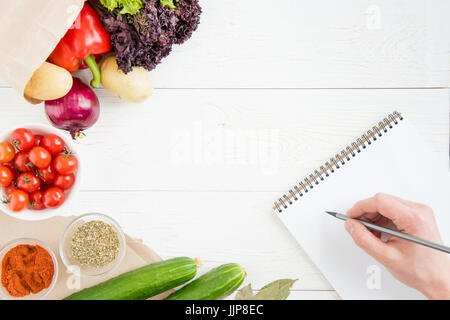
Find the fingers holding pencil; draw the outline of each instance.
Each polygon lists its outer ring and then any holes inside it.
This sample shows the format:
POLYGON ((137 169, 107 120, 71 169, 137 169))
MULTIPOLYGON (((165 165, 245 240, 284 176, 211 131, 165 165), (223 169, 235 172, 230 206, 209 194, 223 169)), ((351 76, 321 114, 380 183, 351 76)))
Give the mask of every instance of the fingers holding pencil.
POLYGON ((395 196, 379 193, 373 197, 358 202, 347 212, 347 216, 351 218, 358 218, 372 222, 382 226, 388 226, 392 224, 400 231, 415 236, 420 237, 433 242, 442 243, 434 217, 433 210, 426 205, 410 201, 395 196))
MULTIPOLYGON (((446 253, 436 250, 396 237, 384 242, 361 223, 355 220, 348 220, 344 225, 356 244, 382 264, 398 279, 408 285, 420 291, 430 298, 450 299, 450 259, 446 253)), ((353 219, 358 218, 379 225, 387 224, 391 222, 396 226, 398 230, 404 233, 440 244, 443 243, 431 208, 423 204, 413 202, 389 195, 380 193, 371 198, 360 201, 347 211, 347 216, 353 219)))
POLYGON ((380 224, 380 222, 387 225, 391 222, 396 226, 398 230, 412 235, 415 231, 414 218, 410 205, 406 201, 396 197, 378 192, 374 197, 357 202, 347 213, 348 216, 352 218, 359 218, 380 224))
POLYGON ((345 227, 347 231, 351 236, 356 245, 357 245, 378 261, 383 264, 387 264, 393 257, 396 253, 396 250, 384 242, 378 237, 371 232, 371 231, 358 221, 354 220, 349 220, 345 222, 345 227))

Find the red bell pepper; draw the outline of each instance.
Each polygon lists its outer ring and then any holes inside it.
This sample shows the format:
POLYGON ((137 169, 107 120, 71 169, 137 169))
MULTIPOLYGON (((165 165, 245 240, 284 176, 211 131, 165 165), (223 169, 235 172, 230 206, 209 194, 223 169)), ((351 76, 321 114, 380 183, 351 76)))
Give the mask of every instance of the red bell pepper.
POLYGON ((101 83, 101 77, 99 68, 95 60, 94 55, 100 55, 105 54, 111 51, 110 37, 101 22, 98 14, 89 4, 85 3, 77 19, 62 39, 49 57, 49 61, 67 70, 72 73, 80 68, 80 62, 84 60, 93 73, 93 79, 90 85, 95 88, 99 87, 101 83))

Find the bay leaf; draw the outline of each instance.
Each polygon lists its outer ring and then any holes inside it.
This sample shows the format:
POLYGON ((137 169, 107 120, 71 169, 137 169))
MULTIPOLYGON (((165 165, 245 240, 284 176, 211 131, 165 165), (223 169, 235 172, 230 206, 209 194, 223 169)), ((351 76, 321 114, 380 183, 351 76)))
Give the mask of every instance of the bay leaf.
POLYGON ((235 299, 238 300, 285 300, 290 294, 290 289, 292 286, 298 279, 283 279, 274 281, 265 286, 254 296, 251 284, 244 287, 236 294, 235 299))
POLYGON ((285 300, 290 294, 290 289, 292 286, 298 279, 282 279, 270 283, 262 288, 253 298, 252 300, 285 300))
POLYGON ((250 284, 240 289, 242 290, 239 290, 235 297, 236 300, 252 300, 254 296, 253 294, 253 290, 252 289, 251 284, 250 284))

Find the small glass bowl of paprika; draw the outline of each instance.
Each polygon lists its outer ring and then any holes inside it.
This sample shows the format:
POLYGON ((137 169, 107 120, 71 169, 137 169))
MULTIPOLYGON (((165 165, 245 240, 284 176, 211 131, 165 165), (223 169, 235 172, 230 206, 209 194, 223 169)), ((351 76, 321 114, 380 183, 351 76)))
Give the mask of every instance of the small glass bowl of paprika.
POLYGON ((4 300, 43 300, 52 290, 56 284, 58 273, 58 263, 54 252, 44 243, 36 239, 28 238, 21 238, 10 242, 3 247, 0 251, 0 261, 1 265, 0 272, 0 298, 4 300), (39 260, 39 265, 34 264, 35 260, 39 260))

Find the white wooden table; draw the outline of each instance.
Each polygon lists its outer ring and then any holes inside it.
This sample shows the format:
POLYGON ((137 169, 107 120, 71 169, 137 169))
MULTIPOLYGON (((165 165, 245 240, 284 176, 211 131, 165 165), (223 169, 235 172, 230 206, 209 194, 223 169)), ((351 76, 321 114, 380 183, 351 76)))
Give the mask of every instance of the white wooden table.
MULTIPOLYGON (((270 281, 282 278, 297 278, 290 299, 335 299, 339 297, 271 210, 273 200, 339 148, 351 141, 386 113, 396 110, 403 112, 424 136, 442 161, 447 163, 449 154, 449 25, 450 0, 375 0, 261 1, 203 0, 202 24, 191 40, 176 49, 152 74, 156 89, 153 97, 143 104, 132 104, 121 101, 102 89, 97 90, 101 103, 101 119, 80 143, 84 175, 78 201, 64 214, 80 214, 88 212, 104 212, 116 218, 128 234, 141 239, 166 258, 184 255, 200 258, 204 263, 201 273, 220 263, 238 262, 247 268, 249 281, 256 290, 270 281)), ((47 122, 42 106, 27 105, 3 80, 0 84, 0 128, 5 129, 26 122, 47 122)))

